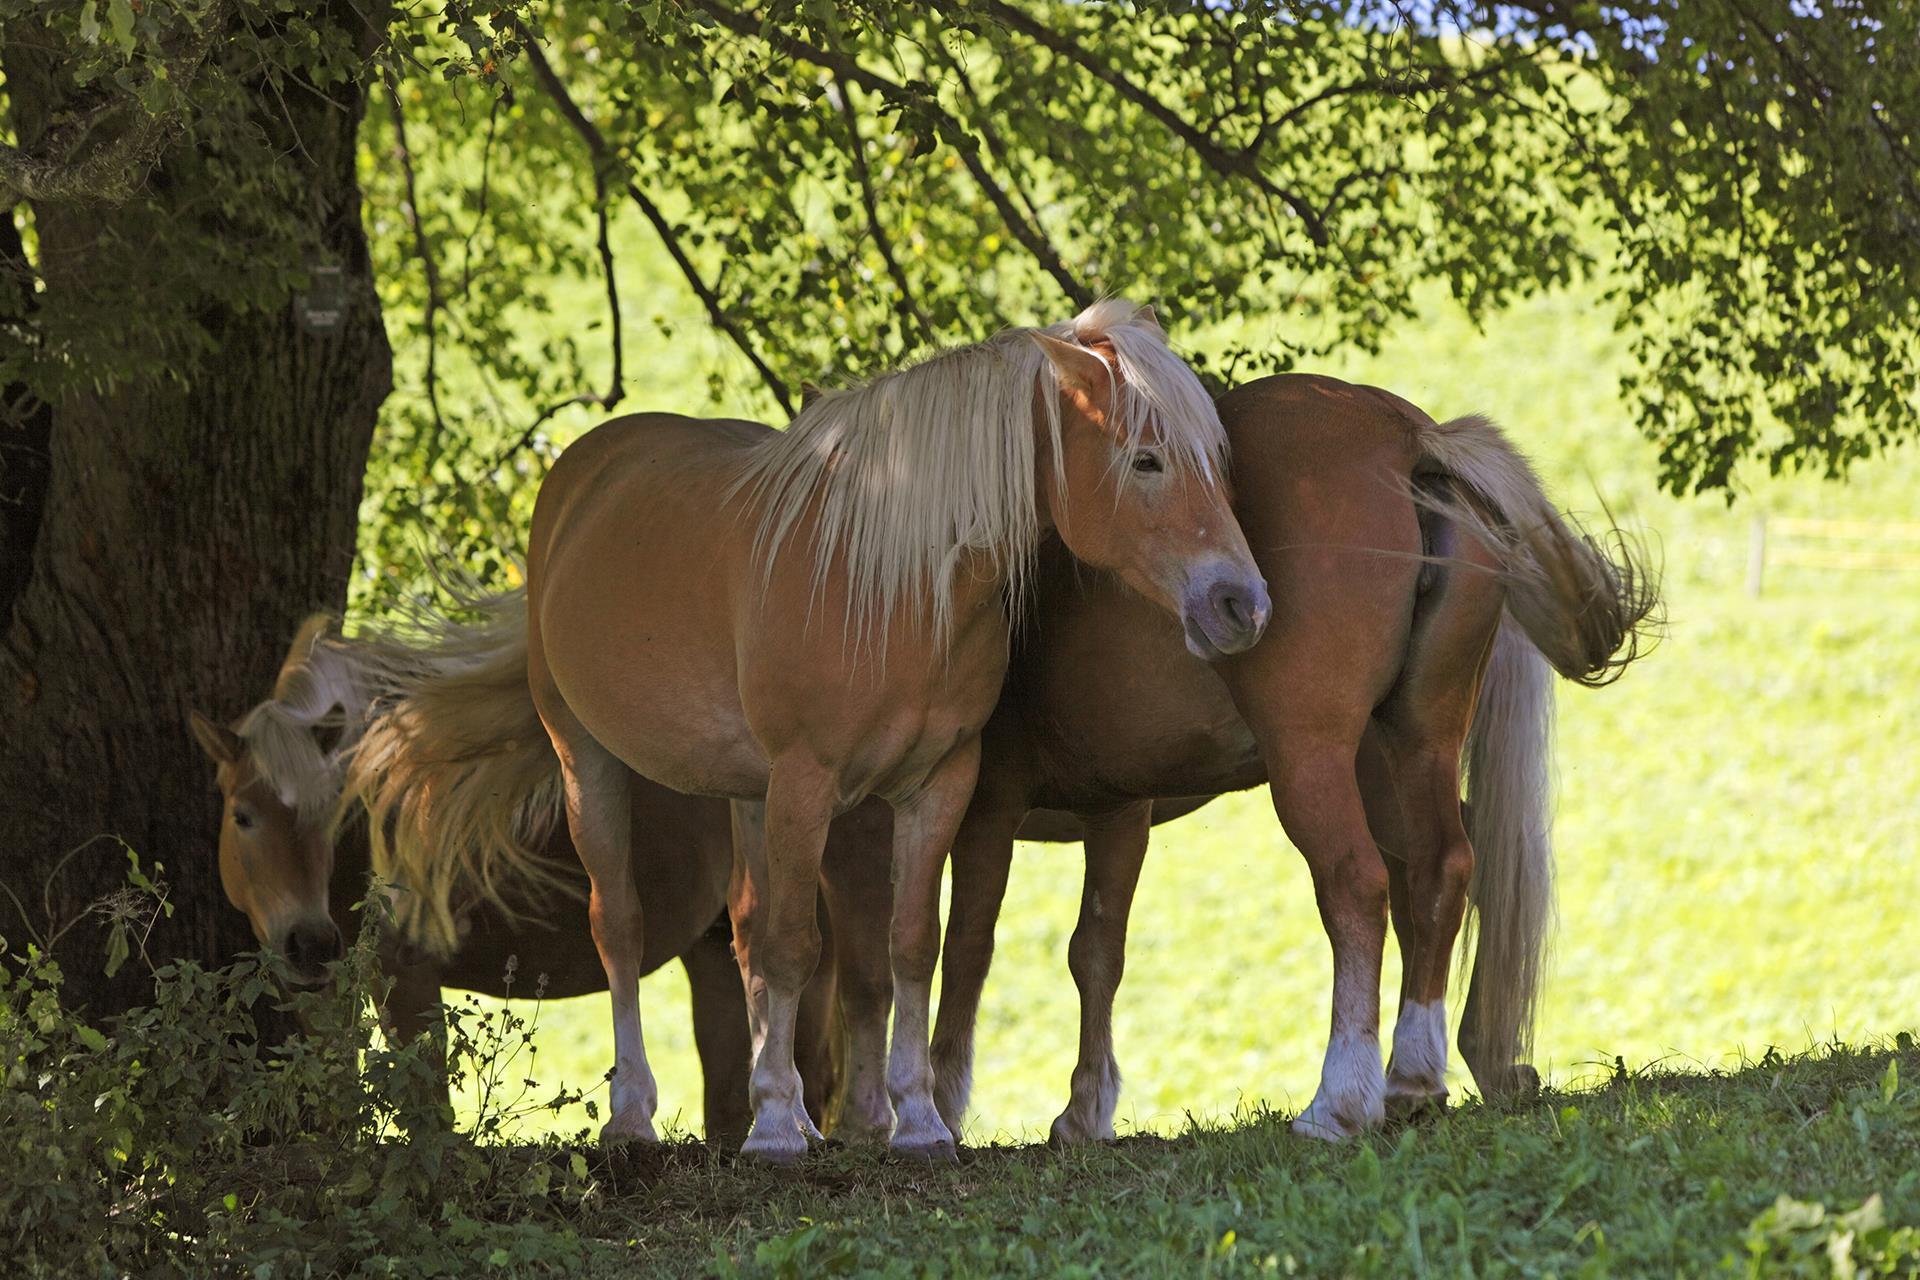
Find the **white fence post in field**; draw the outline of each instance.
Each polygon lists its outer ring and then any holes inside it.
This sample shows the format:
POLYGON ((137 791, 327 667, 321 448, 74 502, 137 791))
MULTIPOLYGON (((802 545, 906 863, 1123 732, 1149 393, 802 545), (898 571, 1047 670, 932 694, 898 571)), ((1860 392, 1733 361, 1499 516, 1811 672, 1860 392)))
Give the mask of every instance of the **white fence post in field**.
POLYGON ((1775 565, 1846 571, 1895 572, 1920 571, 1920 521, 1877 521, 1830 518, 1781 516, 1769 520, 1762 511, 1751 517, 1746 585, 1749 596, 1760 597, 1769 558, 1775 565))

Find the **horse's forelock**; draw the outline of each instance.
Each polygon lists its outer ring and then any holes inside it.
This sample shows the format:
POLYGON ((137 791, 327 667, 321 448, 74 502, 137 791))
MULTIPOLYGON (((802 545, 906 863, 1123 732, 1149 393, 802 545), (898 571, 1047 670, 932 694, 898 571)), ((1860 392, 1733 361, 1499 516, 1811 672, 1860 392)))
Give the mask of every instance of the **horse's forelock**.
POLYGON ((1192 369, 1171 346, 1150 312, 1125 299, 1107 298, 1093 304, 1065 326, 1081 344, 1104 343, 1112 348, 1118 374, 1119 392, 1112 422, 1123 435, 1125 450, 1132 451, 1152 435, 1172 455, 1169 460, 1175 468, 1192 470, 1211 482, 1224 473, 1228 442, 1212 398, 1192 369))
POLYGON ((340 774, 337 760, 320 745, 319 731, 328 725, 328 717, 310 717, 276 701, 262 702, 243 718, 237 730, 247 749, 256 777, 304 822, 318 821, 329 813, 338 795, 340 774))

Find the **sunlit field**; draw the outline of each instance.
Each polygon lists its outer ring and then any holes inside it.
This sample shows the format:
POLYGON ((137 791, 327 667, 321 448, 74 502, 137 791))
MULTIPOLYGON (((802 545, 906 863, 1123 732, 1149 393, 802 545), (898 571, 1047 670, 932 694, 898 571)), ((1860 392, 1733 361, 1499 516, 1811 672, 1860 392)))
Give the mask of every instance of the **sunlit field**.
MULTIPOLYGON (((1657 492, 1653 449, 1636 434, 1615 386, 1623 352, 1589 291, 1530 301, 1478 331, 1439 299, 1377 357, 1329 360, 1321 370, 1391 388, 1440 417, 1488 411, 1535 457, 1559 503, 1592 516, 1604 502, 1665 564, 1669 624, 1659 647, 1610 689, 1561 688, 1556 760, 1559 927, 1536 1059, 1555 1083, 1577 1083, 1625 1064, 1724 1065, 1837 1037, 1851 1041, 1912 1026, 1920 1015, 1920 967, 1912 960, 1911 902, 1920 877, 1920 808, 1913 782, 1920 740, 1920 574, 1771 567, 1758 600, 1743 588, 1754 514, 1914 520, 1920 468, 1911 450, 1858 468, 1847 484, 1750 474, 1733 509, 1719 496, 1680 501, 1657 492)), ((1303 864, 1279 833, 1263 790, 1230 797, 1156 833, 1134 915, 1128 971, 1115 1016, 1123 1073, 1119 1131, 1170 1133, 1260 1105, 1290 1112, 1312 1096, 1325 1038, 1329 961, 1303 864)), ((983 1011, 971 1138, 1036 1139, 1063 1103, 1074 1053, 1076 996, 1064 963, 1079 894, 1078 848, 1023 845, 1016 862, 983 1011)), ((517 1009, 538 1019, 537 1055, 527 1064, 543 1098, 560 1081, 603 1093, 611 1036, 604 997, 517 1009)), ((698 1133, 701 1090, 678 969, 642 984, 646 1032, 668 1127, 698 1133)), ((690 325, 664 358, 676 376, 642 378, 632 406, 702 412, 708 371, 752 408, 752 390, 713 339, 690 325)), ((645 325, 671 286, 663 277, 635 319, 629 362, 645 370, 658 341, 645 325)), ((589 1125, 579 1107, 527 1120, 528 1131, 589 1125)), ((1398 980, 1390 943, 1386 991, 1398 980)), ((1198 345, 1221 335, 1175 334, 1198 345)))

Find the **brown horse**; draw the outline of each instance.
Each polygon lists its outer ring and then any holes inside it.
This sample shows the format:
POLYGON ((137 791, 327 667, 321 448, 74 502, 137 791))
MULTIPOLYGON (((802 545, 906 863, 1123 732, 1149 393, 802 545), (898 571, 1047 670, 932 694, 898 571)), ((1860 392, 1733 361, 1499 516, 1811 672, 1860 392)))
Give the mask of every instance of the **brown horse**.
POLYGON ((644 1051, 635 986, 646 918, 631 871, 627 801, 634 772, 682 791, 764 803, 764 841, 746 842, 745 880, 760 917, 742 953, 754 1039, 752 1155, 792 1160, 819 1134, 804 1112, 794 1058, 794 1013, 819 951, 814 896, 829 821, 870 795, 893 806, 893 1035, 887 1072, 896 1152, 951 1157, 952 1137, 934 1106, 927 1038, 941 866, 974 785, 980 733, 1000 692, 1008 646, 1007 600, 1018 602, 1038 544, 1051 528, 1081 560, 1113 571, 1181 622, 1190 649, 1211 659, 1248 649, 1263 631, 1268 603, 1224 491, 1225 440, 1210 400, 1145 311, 1113 299, 1052 330, 1016 330, 809 405, 783 433, 755 424, 638 415, 601 426, 564 453, 541 486, 529 546, 529 687, 561 761, 568 823, 592 883, 591 919, 615 1003, 612 1135, 650 1136, 656 1094, 644 1051))
MULTIPOLYGON (((483 602, 489 623, 477 628, 442 627, 438 635, 407 645, 388 637, 341 638, 331 617, 317 614, 300 629, 270 697, 228 728, 194 712, 190 727, 217 768, 224 806, 218 844, 222 882, 231 903, 247 914, 261 946, 283 954, 299 981, 322 981, 374 869, 365 821, 330 822, 343 796, 380 805, 378 829, 446 814, 448 806, 408 805, 409 799, 468 795, 476 772, 498 784, 501 758, 514 754, 512 694, 532 727, 519 735, 539 756, 511 763, 529 777, 529 797, 559 769, 525 693, 524 598, 515 594, 483 602), (509 733, 476 751, 475 734, 509 733)), ((435 1032, 443 987, 503 997, 537 987, 546 997, 563 998, 606 990, 605 974, 586 927, 585 878, 563 823, 548 821, 536 840, 538 863, 529 874, 482 877, 458 856, 436 856, 419 878, 426 891, 395 893, 407 929, 379 940, 379 967, 390 983, 380 1014, 390 1033, 435 1032), (511 990, 509 974, 516 958, 522 981, 511 990)), ((748 1132, 747 1083, 751 1044, 725 909, 732 857, 726 802, 687 797, 636 779, 631 798, 636 875, 653 922, 643 973, 678 958, 688 973, 696 1044, 705 1077, 704 1123, 709 1140, 737 1144, 748 1132)), ((807 1105, 823 1124, 835 1074, 830 1034, 831 968, 823 968, 803 1002, 800 1040, 807 1105)), ((862 832, 874 815, 853 815, 836 826, 828 863, 845 858, 841 850, 885 847, 883 812, 878 832, 862 832)), ((451 835, 434 848, 455 850, 451 835)))
POLYGON ((1155 797, 1206 796, 1269 782, 1281 825, 1306 858, 1333 953, 1332 1031, 1319 1091, 1294 1127, 1324 1139, 1344 1136, 1445 1096, 1448 955, 1471 895, 1481 926, 1460 1047, 1484 1094, 1508 1093, 1538 1080, 1523 1062, 1550 901, 1544 766, 1551 690, 1541 660, 1581 683, 1602 683, 1635 655, 1634 634, 1656 605, 1649 579, 1569 528, 1549 505, 1527 465, 1493 426, 1474 418, 1441 425, 1392 394, 1319 377, 1283 375, 1233 390, 1218 405, 1232 444, 1236 511, 1275 599, 1275 618, 1258 647, 1214 666, 1192 660, 1175 628, 1117 581, 1047 556, 1036 575, 1032 627, 1018 637, 1004 696, 983 735, 978 787, 954 845, 953 892, 934 1054, 941 1114, 956 1132, 968 1100, 975 1019, 1017 828, 1033 808, 1065 809, 1087 822, 1085 892, 1068 962, 1082 995, 1081 1047, 1069 1104, 1052 1129, 1059 1143, 1109 1136, 1119 1083, 1109 1017, 1123 967, 1126 927, 1155 797), (1380 968, 1389 907, 1405 964, 1392 1062, 1383 1082, 1378 1041, 1380 968), (1461 749, 1473 721, 1471 838, 1461 811, 1461 749))

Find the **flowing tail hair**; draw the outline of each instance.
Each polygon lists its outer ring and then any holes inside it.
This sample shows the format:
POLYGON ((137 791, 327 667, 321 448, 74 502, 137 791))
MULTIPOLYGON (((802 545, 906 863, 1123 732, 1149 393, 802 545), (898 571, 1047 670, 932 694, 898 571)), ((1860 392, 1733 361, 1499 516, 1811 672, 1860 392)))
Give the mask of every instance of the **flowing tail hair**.
POLYGON ((1538 1077, 1527 1064, 1553 909, 1549 763, 1554 692, 1548 669, 1589 688, 1608 684, 1641 655, 1661 622, 1658 577, 1635 542, 1611 525, 1596 538, 1553 507, 1529 464, 1494 423, 1476 415, 1421 429, 1422 471, 1448 476, 1453 483, 1421 487, 1419 502, 1465 528, 1496 556, 1507 601, 1466 744, 1467 830, 1476 855, 1462 944, 1475 952, 1460 1034, 1460 1048, 1483 1094, 1494 1096, 1537 1088, 1538 1077))
POLYGON ((356 804, 365 811, 374 870, 396 889, 394 916, 405 937, 435 954, 448 955, 459 946, 461 913, 482 900, 516 916, 552 892, 578 893, 540 850, 561 813, 559 764, 527 686, 527 605, 523 588, 488 596, 456 591, 458 610, 477 619, 469 623, 420 607, 408 618, 404 634, 366 638, 386 656, 385 706, 369 725, 352 754, 338 822, 356 804))

